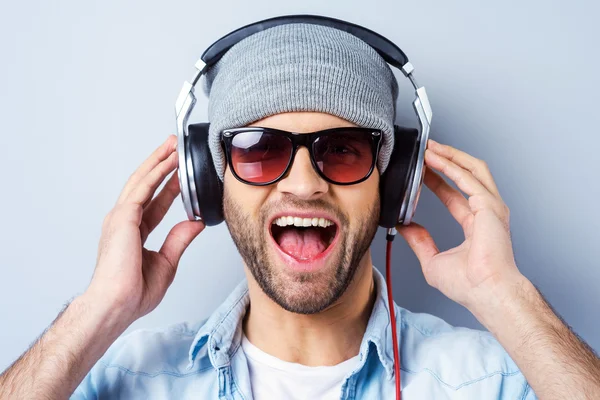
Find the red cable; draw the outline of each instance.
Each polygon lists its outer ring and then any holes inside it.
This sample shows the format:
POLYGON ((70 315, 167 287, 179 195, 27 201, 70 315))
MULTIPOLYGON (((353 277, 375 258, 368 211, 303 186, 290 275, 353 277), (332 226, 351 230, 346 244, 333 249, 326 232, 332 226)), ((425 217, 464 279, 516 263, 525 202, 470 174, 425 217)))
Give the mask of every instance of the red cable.
POLYGON ((396 326, 396 320, 394 308, 392 289, 391 268, 390 266, 391 262, 392 240, 387 239, 386 256, 386 279, 388 299, 390 314, 390 319, 392 330, 393 353, 394 357, 395 380, 396 390, 396 399, 401 400, 401 387, 400 364, 397 339, 396 326))

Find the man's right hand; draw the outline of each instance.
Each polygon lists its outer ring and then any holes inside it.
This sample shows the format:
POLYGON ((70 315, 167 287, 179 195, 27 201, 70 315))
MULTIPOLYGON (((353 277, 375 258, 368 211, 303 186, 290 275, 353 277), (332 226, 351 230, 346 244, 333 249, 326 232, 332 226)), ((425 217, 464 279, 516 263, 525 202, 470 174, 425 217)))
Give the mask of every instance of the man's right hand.
POLYGON ((153 198, 155 192, 168 175, 177 168, 176 136, 170 135, 168 139, 131 175, 120 195, 115 206, 104 219, 98 251, 97 262, 92 280, 84 295, 92 304, 96 301, 109 305, 125 319, 124 323, 129 324, 153 310, 161 301, 174 278, 179 261, 183 253, 190 243, 204 228, 204 223, 197 221, 182 221, 172 228, 158 252, 144 248, 147 237, 161 221, 180 191, 176 170, 171 176, 159 194, 153 198))
POLYGON ((175 150, 175 136, 171 135, 138 169, 127 182, 115 206, 106 217, 103 225, 96 266, 92 280, 87 290, 73 301, 28 351, 0 375, 0 399, 28 398, 68 398, 97 361, 120 334, 135 320, 151 311, 160 303, 173 279, 181 256, 189 244, 205 228, 202 222, 184 220, 172 228, 159 251, 155 252, 143 248, 148 236, 160 222, 179 193, 177 173, 173 173, 159 194, 153 198, 155 192, 168 175, 177 169, 177 154, 175 150))

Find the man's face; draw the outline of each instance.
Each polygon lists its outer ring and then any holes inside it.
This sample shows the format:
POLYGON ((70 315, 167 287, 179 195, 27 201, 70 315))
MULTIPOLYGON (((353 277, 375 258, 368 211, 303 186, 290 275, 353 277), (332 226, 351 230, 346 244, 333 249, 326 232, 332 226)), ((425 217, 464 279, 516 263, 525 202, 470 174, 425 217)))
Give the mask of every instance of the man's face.
MULTIPOLYGON (((297 313, 310 314, 320 312, 333 304, 346 290, 359 266, 369 262, 367 252, 377 229, 379 216, 379 174, 376 168, 369 178, 359 184, 344 186, 330 184, 322 179, 313 168, 306 147, 299 147, 292 166, 287 175, 277 183, 266 186, 252 186, 238 181, 227 167, 224 179, 224 209, 225 219, 234 241, 243 259, 261 289, 275 302, 286 310, 297 313), (299 221, 309 223, 305 218, 320 222, 307 227, 297 227, 299 221), (296 225, 288 225, 291 217, 296 225)), ((332 115, 314 112, 295 112, 274 115, 249 125, 273 128, 304 133, 330 128, 356 125, 332 115)))

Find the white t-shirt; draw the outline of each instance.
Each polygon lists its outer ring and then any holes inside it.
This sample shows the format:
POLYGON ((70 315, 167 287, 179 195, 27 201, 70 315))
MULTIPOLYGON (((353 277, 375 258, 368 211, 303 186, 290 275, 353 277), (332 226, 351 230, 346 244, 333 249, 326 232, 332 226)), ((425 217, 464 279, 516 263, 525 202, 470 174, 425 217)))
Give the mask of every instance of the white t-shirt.
POLYGON ((324 366, 312 367, 294 363, 286 362, 264 352, 255 346, 243 334, 242 341, 242 348, 247 358, 252 392, 255 400, 289 399, 291 400, 340 399, 341 387, 344 379, 358 364, 358 355, 334 366, 324 366))

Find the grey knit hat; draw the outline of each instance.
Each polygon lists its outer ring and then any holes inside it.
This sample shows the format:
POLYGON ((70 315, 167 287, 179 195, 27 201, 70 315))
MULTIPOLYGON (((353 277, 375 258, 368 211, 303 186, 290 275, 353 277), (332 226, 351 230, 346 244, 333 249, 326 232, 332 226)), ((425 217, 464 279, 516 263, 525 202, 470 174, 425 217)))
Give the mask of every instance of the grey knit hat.
POLYGON ((213 66, 203 75, 202 89, 209 98, 208 118, 210 122, 209 135, 209 144, 217 174, 223 179, 226 162, 220 143, 220 134, 223 129, 242 127, 273 114, 296 111, 318 111, 338 116, 359 126, 380 129, 385 133, 377 164, 380 174, 386 170, 392 150, 395 114, 395 104, 398 94, 398 83, 389 66, 381 56, 364 41, 349 33, 334 28, 313 24, 293 23, 273 27, 254 34, 238 42, 213 66))

